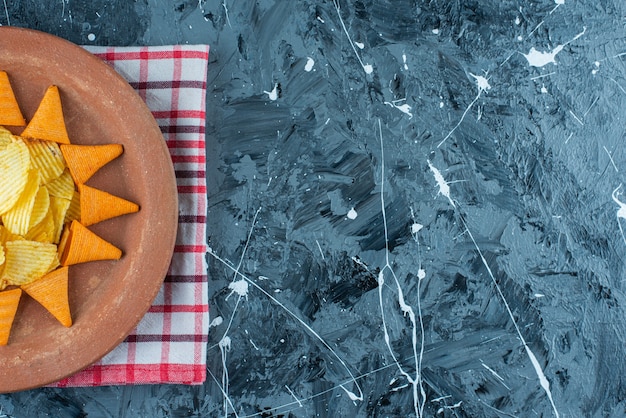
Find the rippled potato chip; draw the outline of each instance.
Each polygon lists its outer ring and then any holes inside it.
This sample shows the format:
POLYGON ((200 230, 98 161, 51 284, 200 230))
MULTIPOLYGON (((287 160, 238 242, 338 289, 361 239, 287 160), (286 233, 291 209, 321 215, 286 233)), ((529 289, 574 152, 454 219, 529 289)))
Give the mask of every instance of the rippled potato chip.
POLYGON ((6 251, 5 258, 6 256, 5 266, 0 279, 10 285, 22 285, 30 283, 40 278, 45 274, 55 269, 60 265, 57 253, 57 245, 26 240, 18 240, 16 241, 8 241, 5 245, 6 251))
POLYGON ((50 203, 50 198, 49 193, 47 188, 43 186, 40 186, 37 192, 31 213, 29 225, 29 230, 36 225, 40 223, 49 211, 50 203))
POLYGON ((4 148, 7 145, 12 142, 13 142, 13 137, 12 133, 5 128, 4 128, 0 126, 0 149, 4 148))
POLYGON ((39 171, 35 169, 28 170, 27 182, 24 189, 15 204, 7 211, 2 216, 2 222, 12 233, 20 235, 25 235, 28 231, 33 208, 39 188, 39 171))
POLYGON ((56 227, 54 217, 50 211, 45 214, 43 219, 36 225, 29 229, 28 233, 23 237, 28 240, 41 242, 55 244, 56 234, 56 227))
POLYGON ((24 141, 28 148, 31 160, 31 167, 38 169, 40 173, 40 180, 41 184, 46 184, 56 179, 62 174, 65 169, 65 164, 64 159, 58 144, 54 142, 38 140, 26 140, 24 141))
POLYGON ((12 233, 4 226, 0 224, 0 244, 4 245, 5 243, 9 241, 13 241, 17 240, 21 238, 20 236, 12 233))
POLYGON ((73 180, 67 168, 59 177, 52 181, 46 184, 46 186, 48 189, 50 196, 54 196, 64 198, 70 201, 74 195, 75 189, 75 185, 73 180))
POLYGON ((60 197, 52 196, 50 202, 50 213, 52 216, 52 221, 54 226, 53 241, 51 242, 58 244, 64 227, 66 223, 66 219, 68 211, 70 207, 71 201, 67 199, 60 197))
POLYGON ((65 217, 64 224, 71 224, 72 221, 81 219, 80 204, 80 195, 78 191, 75 191, 65 217))
POLYGON ((29 174, 30 158, 27 146, 20 140, 9 143, 0 151, 0 215, 12 208, 19 198, 26 184, 29 174))

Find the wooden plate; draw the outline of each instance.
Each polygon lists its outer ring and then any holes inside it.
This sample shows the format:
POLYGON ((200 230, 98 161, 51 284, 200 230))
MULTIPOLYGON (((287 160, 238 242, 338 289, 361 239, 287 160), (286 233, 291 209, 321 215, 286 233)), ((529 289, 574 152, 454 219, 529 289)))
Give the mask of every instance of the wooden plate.
POLYGON ((124 255, 120 261, 98 261, 70 267, 70 306, 74 322, 73 327, 65 328, 35 301, 24 295, 21 300, 8 345, 0 348, 0 392, 10 392, 42 386, 71 375, 97 361, 122 341, 134 328, 148 309, 156 296, 165 276, 172 256, 177 228, 178 208, 176 182, 170 155, 159 128, 146 105, 126 81, 106 64, 77 45, 45 33, 12 27, 0 27, 0 69, 7 72, 24 115, 28 121, 37 107, 46 88, 53 83, 59 87, 70 141, 77 144, 121 143, 124 147, 124 154, 100 170, 88 184, 140 204, 140 212, 105 221, 89 228, 123 250, 124 255))

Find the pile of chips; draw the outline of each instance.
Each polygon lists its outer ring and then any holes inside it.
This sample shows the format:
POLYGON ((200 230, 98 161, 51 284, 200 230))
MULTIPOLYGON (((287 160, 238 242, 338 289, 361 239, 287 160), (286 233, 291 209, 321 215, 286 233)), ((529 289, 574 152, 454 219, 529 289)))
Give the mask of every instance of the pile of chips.
POLYGON ((92 232, 86 227, 110 218, 139 211, 138 205, 85 184, 96 171, 123 153, 121 144, 87 145, 71 144, 65 126, 60 94, 58 86, 50 86, 46 91, 37 110, 27 125, 9 82, 8 73, 0 71, 0 344, 6 346, 22 292, 24 291, 36 300, 65 326, 72 324, 68 301, 68 266, 95 260, 117 260, 123 255, 121 250, 92 232), (1 126, 25 127, 18 135, 1 126))
POLYGON ((80 218, 80 197, 75 191, 73 179, 66 168, 63 156, 57 143, 53 142, 15 137, 7 130, 0 128, 0 245, 0 262, 4 262, 4 268, 0 277, 0 288, 4 289, 9 285, 23 285, 31 283, 45 274, 59 267, 60 261, 57 252, 57 246, 60 240, 64 225, 80 218))

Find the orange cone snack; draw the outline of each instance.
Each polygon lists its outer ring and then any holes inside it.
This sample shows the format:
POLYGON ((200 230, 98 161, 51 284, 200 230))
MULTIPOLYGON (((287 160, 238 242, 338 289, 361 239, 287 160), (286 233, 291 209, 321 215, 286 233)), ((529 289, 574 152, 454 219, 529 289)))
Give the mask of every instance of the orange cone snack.
POLYGON ((53 85, 48 88, 34 115, 24 130, 20 135, 23 137, 50 141, 62 144, 69 144, 70 142, 66 129, 58 87, 53 85))
POLYGON ((76 184, 83 184, 97 171, 103 166, 123 153, 123 148, 121 144, 107 144, 105 145, 61 145, 61 150, 68 166, 70 173, 76 184))
POLYGON ((27 294, 38 302, 54 316, 60 323, 66 327, 70 327, 72 324, 68 298, 68 267, 62 267, 49 273, 38 280, 27 285, 21 287, 27 294))
POLYGON ((90 187, 79 183, 78 187, 80 198, 80 221, 85 227, 102 221, 108 219, 126 214, 137 212, 139 208, 137 204, 111 194, 107 192, 90 187))
POLYGON ((116 260, 121 258, 122 254, 121 250, 89 230, 78 221, 73 221, 69 228, 65 229, 59 245, 60 261, 62 266, 67 266, 91 261, 104 260, 116 260))
POLYGON ((14 289, 0 292, 0 345, 7 345, 11 329, 19 303, 22 292, 18 287, 14 289))
POLYGON ((0 125, 13 126, 25 126, 26 124, 25 120, 21 112, 6 72, 0 70, 0 125))

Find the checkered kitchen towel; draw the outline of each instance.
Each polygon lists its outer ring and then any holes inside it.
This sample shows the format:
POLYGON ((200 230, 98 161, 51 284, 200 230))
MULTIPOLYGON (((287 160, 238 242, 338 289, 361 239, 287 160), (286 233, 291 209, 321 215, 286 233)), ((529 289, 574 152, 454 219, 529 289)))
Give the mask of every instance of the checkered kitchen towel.
POLYGON ((178 45, 153 47, 84 47, 110 64, 134 87, 150 108, 163 133, 171 154, 177 179, 179 198, 179 229, 171 265, 162 287, 154 303, 138 326, 123 343, 97 363, 71 377, 58 382, 55 386, 86 386, 163 383, 199 384, 205 381, 208 325, 208 294, 205 258, 206 249, 205 108, 206 79, 209 49, 207 45, 178 45))

